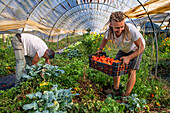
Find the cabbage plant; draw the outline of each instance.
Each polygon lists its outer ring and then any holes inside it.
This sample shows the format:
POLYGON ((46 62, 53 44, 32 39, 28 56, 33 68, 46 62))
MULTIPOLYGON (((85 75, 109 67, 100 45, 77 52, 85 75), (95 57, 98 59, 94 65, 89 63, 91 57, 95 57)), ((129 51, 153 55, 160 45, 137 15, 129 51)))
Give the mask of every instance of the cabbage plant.
POLYGON ((25 110, 29 112, 27 113, 63 113, 67 112, 67 108, 72 109, 73 104, 72 100, 72 96, 80 95, 78 94, 72 94, 71 92, 71 88, 69 89, 59 89, 58 91, 57 86, 58 85, 53 85, 53 86, 50 91, 38 92, 31 94, 27 94, 26 96, 33 101, 30 102, 32 103, 26 104, 23 106, 24 111, 25 110))

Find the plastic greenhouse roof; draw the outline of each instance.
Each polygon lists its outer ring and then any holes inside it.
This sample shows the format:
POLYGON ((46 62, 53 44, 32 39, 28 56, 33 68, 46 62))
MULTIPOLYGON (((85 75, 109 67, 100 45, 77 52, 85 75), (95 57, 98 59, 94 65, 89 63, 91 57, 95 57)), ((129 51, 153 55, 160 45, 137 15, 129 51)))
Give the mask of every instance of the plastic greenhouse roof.
POLYGON ((104 28, 109 19, 110 14, 115 11, 121 11, 125 13, 129 18, 142 18, 147 16, 145 11, 141 5, 138 1, 140 1, 147 10, 148 14, 152 15, 157 14, 163 14, 160 16, 156 16, 152 18, 161 22, 165 21, 169 21, 170 5, 170 0, 0 0, 0 32, 3 33, 29 32, 44 37, 58 37, 58 41, 59 40, 66 35, 70 33, 82 33, 86 32, 86 29, 91 28, 92 31, 99 31, 104 28), (164 21, 164 17, 168 15, 164 21))

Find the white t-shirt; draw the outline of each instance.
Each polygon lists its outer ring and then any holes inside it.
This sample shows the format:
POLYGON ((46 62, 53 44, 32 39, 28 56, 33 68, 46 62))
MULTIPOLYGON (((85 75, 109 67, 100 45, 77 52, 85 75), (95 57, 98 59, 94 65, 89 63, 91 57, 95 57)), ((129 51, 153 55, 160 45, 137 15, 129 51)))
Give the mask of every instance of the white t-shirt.
POLYGON ((36 51, 40 59, 44 54, 45 52, 48 48, 46 44, 43 40, 36 36, 31 34, 26 33, 22 33, 21 35, 21 39, 24 46, 25 54, 23 55, 27 55, 31 57, 34 57, 36 53, 36 51))
MULTIPOLYGON (((121 33, 120 37, 117 38, 115 34, 115 31, 113 34, 115 38, 115 42, 120 50, 126 53, 129 53, 130 51, 134 51, 138 48, 135 44, 134 41, 137 41, 140 37, 144 46, 145 49, 145 41, 141 33, 137 30, 135 26, 130 23, 126 23, 127 27, 128 26, 131 36, 131 40, 127 41, 129 40, 126 40, 123 42, 123 45, 121 44, 123 36, 121 33)), ((106 34, 105 39, 107 39, 108 33, 107 31, 106 34)), ((109 29, 108 27, 107 30, 109 29)), ((125 38, 127 39, 127 37, 125 38)))

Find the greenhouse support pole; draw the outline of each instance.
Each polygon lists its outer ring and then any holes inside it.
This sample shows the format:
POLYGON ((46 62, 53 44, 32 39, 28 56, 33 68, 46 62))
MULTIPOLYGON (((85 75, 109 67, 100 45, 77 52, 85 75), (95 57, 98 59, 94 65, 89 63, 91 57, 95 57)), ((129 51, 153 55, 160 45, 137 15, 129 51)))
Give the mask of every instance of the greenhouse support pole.
MULTIPOLYGON (((165 29, 166 33, 166 37, 169 37, 169 30, 168 26, 170 25, 170 20, 169 18, 169 23, 167 25, 165 29)), ((165 37, 164 36, 164 38, 165 38, 165 37)))
POLYGON ((163 24, 166 18, 169 14, 163 19, 163 20, 157 31, 157 37, 160 32, 161 28, 161 27, 163 24))
POLYGON ((57 41, 57 51, 59 48, 59 44, 58 43, 59 39, 59 35, 58 34, 57 41))
POLYGON ((68 33, 67 35, 67 46, 68 44, 68 33))
MULTIPOLYGON (((158 62, 158 45, 157 38, 153 25, 152 21, 150 17, 142 3, 141 4, 140 0, 137 0, 143 8, 145 11, 150 21, 153 31, 154 38, 156 41, 156 65, 155 72, 155 76, 157 76, 157 72, 158 62)), ((154 44, 154 39, 153 42, 154 44)))

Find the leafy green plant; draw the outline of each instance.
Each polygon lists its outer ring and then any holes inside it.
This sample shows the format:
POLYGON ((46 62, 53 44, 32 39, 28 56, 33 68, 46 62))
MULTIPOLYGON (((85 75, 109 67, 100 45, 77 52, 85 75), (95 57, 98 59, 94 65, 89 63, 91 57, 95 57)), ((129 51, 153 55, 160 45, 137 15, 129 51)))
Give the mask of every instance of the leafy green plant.
POLYGON ((85 50, 87 54, 92 54, 92 53, 97 51, 97 48, 101 47, 100 46, 103 35, 98 34, 97 36, 96 32, 94 35, 86 34, 82 36, 84 36, 83 40, 84 39, 82 42, 82 43, 84 46, 85 50))
POLYGON ((10 39, 6 42, 4 43, 2 39, 0 39, 0 46, 1 44, 0 51, 0 59, 1 57, 0 64, 0 68, 1 66, 0 71, 0 76, 8 75, 14 72, 15 70, 15 68, 14 68, 16 64, 15 57, 13 49, 11 45, 11 42, 9 41, 10 39))
POLYGON ((68 110, 66 109, 72 109, 73 102, 72 101, 72 96, 75 96, 79 94, 72 94, 71 92, 71 88, 69 89, 61 89, 57 90, 57 85, 53 85, 53 86, 50 91, 38 92, 32 94, 28 94, 26 95, 30 100, 31 98, 32 102, 28 104, 25 104, 23 107, 23 109, 28 111, 29 112, 35 112, 40 113, 38 112, 51 113, 58 113, 63 112, 68 110))
POLYGON ((74 50, 68 49, 68 52, 66 56, 69 58, 78 57, 82 56, 81 55, 80 51, 77 49, 72 49, 74 50))
POLYGON ((88 27, 87 32, 90 33, 91 31, 90 27, 89 29, 88 27))
POLYGON ((163 39, 161 44, 160 42, 159 50, 163 52, 169 52, 170 50, 170 38, 165 38, 164 41, 163 39))
POLYGON ((144 106, 145 108, 146 100, 145 99, 141 99, 137 98, 137 95, 135 94, 130 95, 132 96, 123 97, 123 100, 127 102, 123 103, 120 104, 127 106, 125 107, 128 108, 131 112, 135 113, 133 112, 138 112, 142 110, 143 110, 144 106))
POLYGON ((27 74, 24 74, 23 77, 25 79, 36 79, 34 78, 38 79, 41 79, 45 81, 54 80, 55 80, 56 77, 61 74, 64 73, 64 70, 60 70, 58 66, 53 66, 48 64, 42 65, 44 64, 37 64, 37 67, 36 65, 28 66, 28 65, 26 66, 27 74))
POLYGON ((100 109, 100 113, 123 113, 123 112, 125 108, 125 107, 122 103, 122 106, 120 103, 116 102, 117 101, 111 98, 112 97, 107 97, 107 98, 104 102, 100 109))

